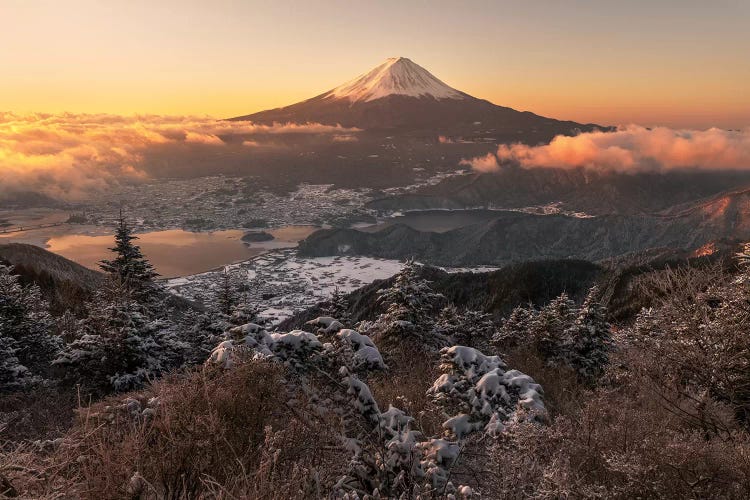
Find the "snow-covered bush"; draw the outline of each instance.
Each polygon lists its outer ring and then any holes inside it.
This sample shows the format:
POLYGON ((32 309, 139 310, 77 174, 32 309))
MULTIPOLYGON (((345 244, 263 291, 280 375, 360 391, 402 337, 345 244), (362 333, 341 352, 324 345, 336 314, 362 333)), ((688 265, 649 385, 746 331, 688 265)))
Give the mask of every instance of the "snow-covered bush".
POLYGON ((517 418, 520 409, 525 418, 537 419, 544 416, 545 408, 542 399, 542 388, 530 377, 516 370, 508 370, 506 364, 497 356, 487 356, 475 349, 463 346, 455 346, 441 350, 441 368, 444 372, 428 391, 438 405, 458 413, 444 422, 443 426, 454 436, 460 439, 473 432, 483 430, 492 435, 497 435, 505 429, 506 423, 517 418))
POLYGON ((249 324, 233 328, 228 332, 230 339, 222 342, 214 348, 206 362, 210 365, 219 365, 227 369, 232 367, 238 355, 250 355, 257 358, 273 359, 284 363, 296 369, 303 370, 307 368, 307 364, 319 361, 323 350, 323 345, 313 333, 297 330, 287 333, 269 333, 259 325, 249 324))
MULTIPOLYGON (((443 439, 437 438, 418 443, 417 447, 422 454, 421 465, 424 474, 432 491, 443 493, 452 493, 455 489, 449 483, 449 472, 456 463, 459 457, 461 449, 459 443, 443 439)), ((464 486, 458 488, 464 492, 464 497, 468 497, 464 486)))
POLYGON ((342 329, 336 335, 339 340, 348 344, 353 349, 353 359, 352 368, 358 370, 363 368, 368 370, 381 369, 386 369, 386 366, 378 349, 369 337, 351 329, 342 329))
POLYGON ((306 324, 312 326, 317 327, 316 333, 323 335, 331 335, 345 328, 343 323, 338 320, 337 318, 329 316, 321 316, 307 322, 306 324))
POLYGON ((351 404, 364 419, 364 427, 353 440, 353 454, 347 475, 343 476, 334 487, 334 496, 342 497, 352 491, 364 491, 373 497, 400 498, 415 498, 441 496, 458 491, 450 481, 450 469, 455 465, 458 454, 459 445, 442 439, 422 439, 421 434, 411 428, 414 419, 401 410, 391 405, 385 413, 380 411, 368 385, 353 374, 344 369, 341 374, 351 400, 351 404))

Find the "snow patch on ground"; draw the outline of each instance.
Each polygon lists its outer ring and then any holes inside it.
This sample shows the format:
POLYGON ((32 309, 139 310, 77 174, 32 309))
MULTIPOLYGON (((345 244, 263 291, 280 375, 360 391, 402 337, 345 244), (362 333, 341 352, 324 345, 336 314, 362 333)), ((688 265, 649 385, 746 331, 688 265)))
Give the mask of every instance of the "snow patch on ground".
MULTIPOLYGON (((338 256, 311 258, 298 257, 296 250, 286 249, 269 252, 247 261, 226 266, 228 271, 246 285, 251 300, 261 308, 260 316, 277 323, 326 299, 338 288, 340 292, 347 293, 379 279, 387 279, 400 271, 404 264, 399 261, 357 256, 338 256)), ((220 279, 221 270, 168 280, 165 285, 172 293, 197 302, 209 304, 213 299, 220 279)))

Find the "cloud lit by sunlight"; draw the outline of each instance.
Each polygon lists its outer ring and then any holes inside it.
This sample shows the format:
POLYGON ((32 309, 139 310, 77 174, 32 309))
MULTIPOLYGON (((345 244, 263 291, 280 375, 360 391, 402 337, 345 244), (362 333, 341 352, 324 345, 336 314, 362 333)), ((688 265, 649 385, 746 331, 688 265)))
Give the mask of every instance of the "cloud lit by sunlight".
POLYGON ((702 131, 692 130, 678 130, 662 127, 650 129, 632 124, 612 132, 590 132, 571 137, 558 135, 548 145, 530 146, 521 144, 499 145, 497 152, 461 162, 480 172, 498 171, 503 165, 516 165, 526 168, 542 167, 553 168, 584 168, 596 170, 622 172, 663 171, 679 169, 728 170, 750 170, 750 130, 725 130, 714 128, 702 131))
POLYGON ((238 145, 246 149, 264 147, 264 138, 292 134, 322 134, 334 141, 343 136, 354 137, 355 129, 317 124, 286 124, 260 125, 245 121, 222 121, 207 117, 150 115, 129 117, 115 115, 61 114, 34 114, 22 115, 0 112, 0 193, 18 191, 34 191, 65 200, 78 200, 94 192, 100 192, 124 182, 136 182, 150 177, 151 159, 158 153, 159 158, 170 157, 188 161, 192 152, 212 148, 220 150, 231 147, 233 135, 240 138, 238 145))

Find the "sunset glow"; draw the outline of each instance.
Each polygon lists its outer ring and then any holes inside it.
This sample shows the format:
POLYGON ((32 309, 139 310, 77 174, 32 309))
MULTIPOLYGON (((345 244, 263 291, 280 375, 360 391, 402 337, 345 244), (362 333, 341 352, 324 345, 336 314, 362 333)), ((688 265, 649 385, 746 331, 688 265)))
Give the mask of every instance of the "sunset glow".
POLYGON ((285 105, 315 96, 373 67, 389 56, 406 55, 428 68, 449 85, 501 105, 585 123, 662 125, 693 128, 741 128, 750 122, 749 64, 750 36, 747 31, 750 3, 734 0, 707 3, 690 1, 640 2, 535 2, 527 6, 511 2, 279 2, 183 1, 115 3, 77 0, 63 2, 4 0, 0 4, 0 44, 7 49, 0 52, 0 110, 20 112, 141 113, 234 116, 285 105))

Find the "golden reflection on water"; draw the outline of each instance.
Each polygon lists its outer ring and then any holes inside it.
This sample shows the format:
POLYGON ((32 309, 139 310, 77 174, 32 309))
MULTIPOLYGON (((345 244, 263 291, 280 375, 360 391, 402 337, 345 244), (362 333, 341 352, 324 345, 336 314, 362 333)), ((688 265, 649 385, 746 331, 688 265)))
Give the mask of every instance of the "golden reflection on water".
MULTIPOLYGON (((249 247, 240 240, 246 231, 238 230, 231 230, 195 233, 177 229, 138 234, 137 243, 160 275, 167 277, 183 276, 202 272, 235 262, 246 260, 271 248, 298 241, 317 229, 311 226, 289 226, 269 231, 277 239, 270 245, 253 245, 249 247)), ((113 257, 109 249, 114 243, 112 235, 89 235, 67 234, 51 237, 47 242, 47 249, 92 269, 98 269, 99 261, 113 257)))

